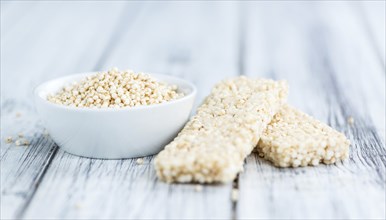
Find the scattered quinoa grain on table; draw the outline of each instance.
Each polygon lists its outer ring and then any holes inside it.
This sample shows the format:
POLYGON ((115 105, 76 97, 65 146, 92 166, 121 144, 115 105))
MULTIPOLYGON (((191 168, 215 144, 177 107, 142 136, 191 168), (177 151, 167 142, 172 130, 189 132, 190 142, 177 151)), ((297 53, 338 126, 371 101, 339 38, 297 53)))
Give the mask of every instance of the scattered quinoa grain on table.
POLYGON ((13 138, 10 136, 8 137, 6 137, 5 140, 6 143, 12 143, 13 142, 13 138))
POLYGON ((58 104, 69 106, 78 107, 103 108, 111 108, 130 107, 157 104, 166 102, 177 99, 185 95, 177 90, 177 85, 169 85, 159 81, 147 74, 141 73, 135 73, 132 71, 119 71, 116 67, 106 72, 102 72, 92 75, 81 81, 73 83, 62 88, 58 93, 54 94, 48 95, 47 99, 51 102, 58 104))
POLYGON ((15 143, 16 146, 20 146, 22 144, 21 140, 16 140, 15 143))
POLYGON ((143 158, 139 158, 136 160, 136 164, 141 165, 144 163, 144 159, 143 158))
POLYGON ((30 145, 30 141, 26 139, 23 139, 23 145, 27 145, 25 146, 30 145))
POLYGON ((351 116, 347 118, 347 121, 349 125, 353 125, 354 123, 354 118, 351 116))
POLYGON ((197 192, 201 192, 203 190, 203 186, 199 184, 195 185, 195 191, 197 192))
POLYGON ((233 188, 231 192, 231 198, 232 202, 237 202, 239 197, 239 190, 235 188, 233 188))
POLYGON ((16 146, 28 146, 30 144, 29 140, 28 140, 24 138, 21 138, 15 141, 15 143, 16 146))

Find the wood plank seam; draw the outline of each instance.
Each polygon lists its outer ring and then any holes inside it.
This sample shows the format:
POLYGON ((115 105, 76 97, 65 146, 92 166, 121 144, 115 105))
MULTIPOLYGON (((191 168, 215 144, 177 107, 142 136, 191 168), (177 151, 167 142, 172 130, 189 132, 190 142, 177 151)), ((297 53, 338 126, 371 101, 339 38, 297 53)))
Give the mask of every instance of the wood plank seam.
MULTIPOLYGON (((346 134, 352 134, 351 138, 363 136, 367 138, 359 138, 354 144, 362 140, 367 140, 370 136, 376 142, 369 144, 361 144, 360 147, 368 147, 365 149, 361 149, 356 153, 360 153, 359 158, 364 158, 363 164, 374 169, 377 172, 381 179, 385 179, 385 174, 379 173, 379 169, 377 169, 377 165, 382 165, 386 168, 386 163, 381 159, 382 164, 378 164, 374 157, 379 157, 381 158, 386 156, 386 149, 381 139, 377 133, 373 124, 371 121, 367 123, 365 121, 355 110, 355 109, 346 97, 344 93, 340 88, 338 80, 335 76, 336 74, 331 66, 331 62, 328 58, 328 54, 329 45, 325 44, 325 40, 323 37, 318 39, 315 45, 319 45, 318 52, 322 59, 322 69, 325 71, 316 71, 320 78, 322 86, 326 88, 327 97, 332 105, 330 107, 328 124, 339 129, 344 129, 346 134), (342 115, 343 120, 351 116, 355 118, 356 124, 354 127, 350 126, 346 127, 346 121, 340 121, 337 117, 337 112, 342 115), (375 155, 366 155, 370 152, 375 152, 375 155), (338 106, 337 110, 334 106, 338 106)), ((354 153, 352 149, 350 153, 354 153)))
MULTIPOLYGON (((38 205, 46 202, 46 204, 54 206, 47 197, 51 192, 54 197, 58 199, 61 195, 57 197, 55 188, 50 188, 52 180, 55 185, 55 177, 67 177, 69 181, 62 184, 60 179, 57 184, 67 186, 69 190, 64 191, 71 195, 70 199, 67 195, 63 195, 63 207, 52 207, 49 211, 53 214, 50 216, 63 216, 72 218, 79 216, 89 218, 95 213, 99 214, 98 217, 106 218, 106 216, 112 217, 119 216, 131 216, 135 218, 154 216, 153 214, 142 210, 147 209, 142 205, 143 201, 138 204, 136 196, 139 191, 144 190, 148 191, 143 198, 148 202, 145 204, 154 203, 165 203, 160 199, 156 200, 153 196, 158 194, 164 197, 164 189, 170 188, 170 196, 168 202, 164 205, 172 207, 174 203, 179 205, 182 201, 185 206, 191 204, 198 206, 193 209, 198 211, 194 213, 188 210, 167 210, 166 216, 170 218, 174 218, 179 215, 201 216, 207 212, 216 216, 229 216, 230 210, 228 206, 220 205, 221 209, 226 207, 226 210, 209 210, 209 207, 196 203, 188 202, 186 204, 182 195, 187 192, 193 199, 196 198, 204 202, 207 202, 206 195, 195 194, 193 187, 187 186, 174 186, 170 187, 161 184, 157 181, 153 181, 154 173, 153 169, 143 169, 144 167, 135 164, 134 160, 126 160, 124 169, 116 173, 103 169, 106 168, 113 168, 115 163, 111 161, 105 161, 101 162, 97 160, 92 165, 88 159, 79 159, 69 155, 60 150, 56 156, 43 180, 39 189, 23 217, 27 218, 39 216, 49 216, 44 212, 46 205, 38 205), (92 203, 90 196, 104 196, 103 192, 98 193, 91 190, 94 184, 100 186, 96 189, 106 189, 104 184, 112 185, 116 189, 122 187, 115 185, 117 182, 115 175, 126 180, 123 186, 132 187, 129 189, 125 188, 120 192, 113 194, 113 192, 108 192, 109 198, 115 197, 125 201, 127 210, 111 205, 113 200, 107 201, 104 207, 93 212, 87 213, 88 208, 92 209, 86 205, 92 203), (98 181, 99 179, 95 174, 96 172, 107 177, 106 182, 102 181, 98 181), (80 184, 81 188, 81 194, 77 189, 71 190, 72 184, 80 184), (130 182, 130 180, 141 180, 136 183, 130 182), (154 192, 146 190, 150 188, 155 188, 154 192), (123 174, 129 176, 128 178, 123 178, 123 174), (84 206, 80 209, 77 205, 84 206), (113 213, 108 211, 114 210, 113 213), (141 184, 143 180, 145 184, 141 184), (128 204, 131 200, 132 204, 128 204), (147 182, 149 179, 151 182, 147 182)), ((230 187, 226 186, 213 187, 209 186, 205 186, 205 191, 208 187, 212 193, 207 195, 209 199, 220 197, 222 203, 228 205, 232 204, 228 201, 230 193, 227 193, 230 187)), ((113 54, 107 56, 106 64, 112 62, 117 63, 117 60, 121 60, 124 66, 127 61, 124 55, 129 47, 117 53, 115 50, 111 52, 113 54), (123 55, 123 60, 113 56, 114 54, 123 55)), ((126 37, 132 34, 131 30, 124 33, 126 34, 120 40, 124 42, 119 42, 117 48, 122 49, 122 44, 131 40, 126 37)), ((173 16, 168 16, 169 14, 160 13, 156 15, 162 15, 170 25, 169 19, 173 16)), ((134 50, 131 46, 131 55, 138 56, 138 50, 134 50)), ((237 59, 230 60, 231 67, 235 66, 237 59)), ((231 46, 236 49, 237 40, 233 40, 231 46)), ((142 27, 137 27, 137 25, 142 23, 137 22, 133 27, 142 30, 142 27)), ((146 21, 152 16, 140 16, 146 21)), ((201 59, 191 65, 200 64, 200 60, 210 60, 208 59, 201 59)), ((143 52, 139 57, 143 58, 148 52, 143 52)), ((147 43, 140 46, 141 50, 146 47, 147 43)), ((111 29, 114 30, 115 24, 113 20, 111 29)), ((169 34, 162 35, 160 32, 161 37, 164 36, 171 38, 169 34)), ((105 42, 109 43, 110 36, 109 34, 105 42)), ((119 10, 116 16, 119 17, 121 11, 119 10)), ((210 45, 210 41, 203 43, 210 45)), ((161 213, 156 216, 164 216, 161 213)), ((196 22, 192 20, 191 23, 195 24, 196 22)), ((170 49, 165 49, 167 53, 170 49)), ((232 69, 232 73, 237 72, 232 69)), ((155 38, 160 36, 153 35, 155 38)), ((190 40, 194 41, 192 36, 190 40)), ((153 25, 149 23, 150 26, 154 27, 153 25)), ((204 18, 202 22, 206 22, 204 18)), ((170 42, 174 46, 174 42, 170 42)), ((107 43, 102 46, 109 45, 107 43)), ((207 27, 208 31, 211 28, 207 27)), ((164 57, 159 57, 163 60, 164 57)), ((145 51, 149 51, 147 48, 145 51)), ((225 68, 228 70, 231 68, 225 68)))
MULTIPOLYGON (((291 3, 285 6, 281 4, 274 8, 273 3, 259 11, 256 6, 250 14, 263 14, 255 17, 255 22, 251 21, 248 29, 253 35, 254 41, 261 36, 262 40, 255 45, 247 44, 251 51, 250 66, 246 65, 248 70, 263 70, 266 75, 273 69, 279 78, 289 79, 297 97, 293 99, 294 103, 317 118, 327 122, 333 127, 345 133, 353 143, 349 160, 330 166, 308 167, 296 169, 278 169, 255 156, 248 159, 245 174, 240 174, 240 183, 239 218, 262 219, 277 218, 293 218, 297 219, 314 218, 367 218, 384 216, 384 195, 383 179, 376 176, 385 171, 382 145, 377 144, 378 137, 372 138, 367 136, 377 131, 366 129, 378 123, 377 118, 370 116, 367 110, 373 106, 365 104, 371 93, 364 93, 363 97, 358 90, 375 89, 376 85, 362 88, 368 80, 361 67, 369 64, 367 59, 361 63, 355 63, 357 57, 351 56, 349 48, 358 53, 367 47, 367 58, 373 58, 372 66, 379 67, 370 45, 361 38, 353 38, 364 31, 357 27, 350 11, 342 7, 329 13, 325 12, 332 8, 330 3, 318 6, 317 11, 291 3), (353 116, 356 122, 350 125, 347 121, 347 116, 353 116), (309 21, 303 21, 306 13, 310 13, 309 21), (369 154, 379 156, 371 156, 374 162, 367 158, 369 154), (359 129, 360 134, 351 134, 359 129), (301 94, 309 90, 311 94, 301 94), (311 111, 306 108, 312 104, 311 111), (347 38, 354 32, 355 36, 347 38), (359 39, 361 44, 355 45, 359 39), (373 121, 365 120, 370 117, 373 121), (296 23, 297 27, 290 27, 296 23), (253 26, 257 27, 253 33, 253 26), (323 56, 327 56, 327 62, 323 56)), ((379 100, 378 96, 374 96, 374 100, 379 100)))
POLYGON ((52 147, 50 150, 50 155, 48 159, 44 165, 42 166, 44 167, 40 173, 37 177, 35 181, 34 188, 32 192, 28 198, 27 198, 25 203, 21 206, 20 211, 16 214, 15 219, 22 219, 26 210, 34 197, 35 194, 39 187, 40 183, 44 177, 51 164, 51 163, 55 157, 58 151, 58 146, 55 144, 54 143, 52 147))
MULTIPOLYGON (((233 220, 236 220, 237 218, 237 212, 238 198, 237 200, 233 200, 233 194, 232 196, 233 192, 233 191, 232 189, 230 197, 231 195, 232 207, 232 216, 231 216, 233 220)), ((238 185, 239 179, 239 174, 238 174, 233 182, 232 187, 233 185, 233 189, 237 190, 238 193, 239 187, 239 183, 238 185)))
MULTIPOLYGON (((27 159, 31 159, 30 155, 36 154, 38 149, 36 146, 41 144, 45 144, 52 145, 49 148, 49 156, 45 160, 41 167, 41 169, 37 175, 33 180, 32 190, 22 195, 25 199, 25 203, 21 205, 16 212, 14 216, 16 219, 23 218, 30 204, 33 200, 35 194, 39 189, 40 184, 44 178, 52 163, 52 162, 56 157, 58 150, 58 146, 54 143, 49 143, 49 141, 43 141, 48 138, 36 138, 36 134, 32 139, 32 142, 29 148, 31 150, 23 152, 22 158, 25 157, 23 161, 20 161, 21 165, 17 171, 18 174, 23 171, 23 164, 27 166, 32 162, 27 159)), ((120 37, 123 33, 119 33, 111 35, 111 39, 107 45, 101 57, 98 61, 103 63, 107 59, 108 55, 112 50, 112 45, 117 44, 113 41, 118 39, 114 36, 120 37)), ((14 111, 15 106, 16 102, 13 100, 8 100, 8 99, 1 103, 2 111, 7 109, 9 113, 14 111)), ((28 110, 33 110, 33 106, 28 105, 22 102, 20 106, 28 110)), ((7 147, 2 153, 2 160, 8 152, 12 147, 7 147)), ((124 17, 127 18, 129 17, 122 16, 128 11, 123 10, 121 15, 118 20, 121 21, 124 17)), ((115 33, 120 30, 120 25, 117 25, 116 30, 112 33, 115 33)), ((96 66, 98 66, 99 62, 96 62, 96 66)), ((130 19, 132 14, 126 13, 130 15, 130 19)), ((121 30, 127 30, 126 28, 121 30)), ((6 193, 5 191, 1 193, 6 193)))

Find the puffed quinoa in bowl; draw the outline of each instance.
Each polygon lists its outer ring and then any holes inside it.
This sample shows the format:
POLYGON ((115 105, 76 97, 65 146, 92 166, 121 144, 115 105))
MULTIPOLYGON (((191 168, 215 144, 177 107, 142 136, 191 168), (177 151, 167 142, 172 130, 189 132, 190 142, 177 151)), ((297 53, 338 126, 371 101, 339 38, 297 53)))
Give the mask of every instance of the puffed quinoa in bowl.
POLYGON ((48 131, 55 142, 63 149, 68 152, 76 155, 94 158, 115 159, 139 157, 158 153, 180 130, 189 118, 196 94, 196 87, 189 82, 175 77, 159 74, 137 74, 127 71, 120 76, 114 69, 106 73, 93 72, 67 76, 46 82, 37 87, 34 93, 36 108, 48 131))
POLYGON ((123 71, 119 71, 115 68, 114 68, 106 72, 101 72, 91 75, 80 81, 76 81, 64 86, 58 93, 47 95, 47 100, 54 103, 74 107, 103 108, 116 108, 142 106, 147 105, 158 104, 178 99, 184 96, 183 92, 177 90, 177 85, 170 85, 164 82, 161 82, 152 77, 148 74, 140 73, 135 73, 131 70, 123 71))

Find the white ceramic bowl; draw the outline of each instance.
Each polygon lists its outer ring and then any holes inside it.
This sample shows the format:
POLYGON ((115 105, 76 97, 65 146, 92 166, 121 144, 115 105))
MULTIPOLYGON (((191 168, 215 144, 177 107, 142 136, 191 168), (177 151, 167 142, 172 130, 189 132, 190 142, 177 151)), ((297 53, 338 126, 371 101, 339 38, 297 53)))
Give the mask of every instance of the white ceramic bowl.
POLYGON ((158 153, 166 144, 172 140, 185 124, 189 117, 194 101, 196 94, 196 89, 194 85, 184 80, 167 75, 155 74, 149 74, 159 81, 177 85, 179 91, 183 92, 185 96, 179 99, 164 103, 146 106, 128 107, 119 109, 107 108, 101 108, 97 109, 69 107, 52 103, 46 100, 47 95, 58 91, 66 84, 83 79, 88 75, 95 74, 95 72, 68 76, 46 82, 37 87, 34 92, 36 108, 48 131, 55 142, 63 149, 71 154, 93 158, 114 159, 130 158, 150 155, 158 153))

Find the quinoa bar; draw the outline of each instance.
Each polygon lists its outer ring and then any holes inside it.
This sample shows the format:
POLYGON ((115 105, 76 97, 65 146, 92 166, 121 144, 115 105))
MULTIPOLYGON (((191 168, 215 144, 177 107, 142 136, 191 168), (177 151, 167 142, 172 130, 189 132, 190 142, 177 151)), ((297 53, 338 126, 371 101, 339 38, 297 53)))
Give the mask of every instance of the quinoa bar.
POLYGON ((155 166, 159 179, 168 182, 194 182, 207 183, 232 181, 243 168, 244 159, 251 152, 258 142, 262 133, 286 100, 288 92, 287 82, 262 79, 250 79, 242 76, 221 82, 214 87, 209 95, 198 109, 197 114, 193 116, 176 138, 161 151, 155 159, 155 166))
POLYGON ((344 135, 325 124, 298 110, 286 104, 285 104, 275 116, 261 136, 260 140, 257 147, 257 151, 260 156, 272 162, 275 166, 282 167, 294 167, 312 165, 316 166, 321 162, 327 164, 331 164, 344 159, 348 157, 349 153, 349 148, 350 142, 344 135))

